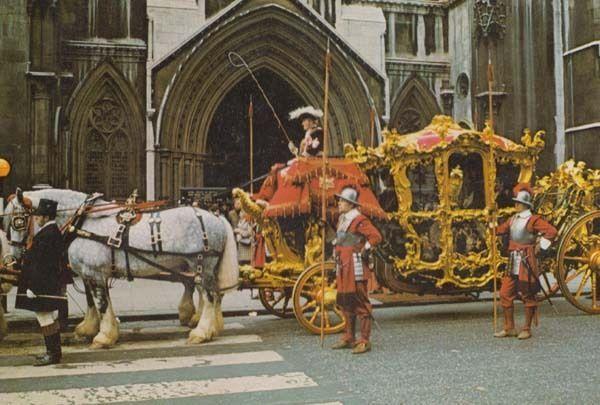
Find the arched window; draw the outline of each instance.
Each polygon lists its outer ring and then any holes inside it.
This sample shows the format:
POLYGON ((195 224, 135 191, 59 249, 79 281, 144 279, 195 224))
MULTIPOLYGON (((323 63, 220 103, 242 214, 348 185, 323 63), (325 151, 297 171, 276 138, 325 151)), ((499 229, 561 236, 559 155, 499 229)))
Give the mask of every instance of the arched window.
POLYGON ((122 198, 127 196, 131 193, 130 184, 130 166, 128 158, 130 151, 130 141, 128 137, 124 111, 114 98, 107 94, 96 102, 92 107, 89 113, 87 132, 84 136, 84 153, 85 157, 84 170, 84 182, 83 187, 85 192, 102 192, 113 198, 122 198))

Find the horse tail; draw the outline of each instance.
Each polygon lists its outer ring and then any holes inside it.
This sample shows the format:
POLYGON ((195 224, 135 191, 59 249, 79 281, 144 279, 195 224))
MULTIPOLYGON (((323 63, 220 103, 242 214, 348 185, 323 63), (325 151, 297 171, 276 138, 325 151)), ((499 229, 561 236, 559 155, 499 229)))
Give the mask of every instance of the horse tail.
POLYGON ((237 255, 237 243, 231 226, 227 219, 223 216, 219 216, 224 226, 226 234, 226 241, 220 262, 219 261, 218 278, 219 288, 222 290, 228 290, 237 287, 239 280, 239 267, 237 255))

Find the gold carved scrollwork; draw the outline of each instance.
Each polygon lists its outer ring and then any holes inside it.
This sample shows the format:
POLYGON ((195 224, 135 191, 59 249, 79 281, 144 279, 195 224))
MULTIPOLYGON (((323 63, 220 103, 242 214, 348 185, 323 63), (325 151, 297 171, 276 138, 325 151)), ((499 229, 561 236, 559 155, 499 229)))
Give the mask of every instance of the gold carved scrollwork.
MULTIPOLYGON (((419 146, 420 132, 403 135, 392 129, 383 131, 383 143, 376 148, 366 148, 361 145, 346 148, 346 156, 359 163, 362 169, 369 170, 387 167, 392 175, 398 203, 398 210, 389 214, 390 220, 395 221, 405 232, 405 241, 402 247, 404 255, 392 253, 391 257, 395 270, 404 277, 418 280, 435 288, 450 287, 465 289, 488 287, 493 278, 492 262, 500 266, 507 261, 501 256, 492 259, 490 245, 492 237, 488 223, 495 217, 505 217, 514 212, 512 208, 496 209, 496 164, 511 164, 517 167, 519 181, 527 182, 531 180, 539 153, 544 146, 544 131, 539 131, 533 136, 525 129, 521 145, 494 134, 489 125, 481 132, 461 128, 449 117, 437 115, 423 133, 430 134, 432 130, 441 138, 441 142, 423 149, 419 146), (478 153, 484 162, 482 175, 485 185, 485 209, 460 209, 457 201, 468 167, 448 167, 449 158, 454 153, 464 154, 478 153), (431 165, 436 178, 439 203, 432 211, 414 211, 410 179, 406 170, 419 165, 431 165), (485 245, 481 251, 462 254, 455 251, 453 228, 462 221, 477 221, 481 239, 485 245), (428 235, 421 235, 414 229, 426 222, 439 228, 439 256, 435 262, 424 261, 421 246, 428 235), (490 148, 494 148, 494 162, 490 165, 490 148)), ((592 182, 600 183, 600 173, 578 174, 584 169, 573 164, 570 175, 585 179, 588 184, 592 182)))
POLYGON ((244 212, 247 213, 258 226, 263 237, 268 251, 271 253, 273 260, 266 263, 263 269, 256 269, 249 266, 245 266, 240 273, 243 282, 245 281, 250 282, 253 286, 264 287, 292 287, 297 277, 304 269, 304 262, 288 245, 283 235, 280 227, 277 221, 267 218, 263 216, 264 207, 253 201, 248 194, 239 188, 235 188, 232 192, 233 197, 239 199, 244 212))
POLYGON ((306 239, 305 250, 304 264, 305 268, 307 268, 313 265, 322 261, 323 254, 322 253, 322 228, 317 221, 310 220, 305 232, 305 241, 306 239))

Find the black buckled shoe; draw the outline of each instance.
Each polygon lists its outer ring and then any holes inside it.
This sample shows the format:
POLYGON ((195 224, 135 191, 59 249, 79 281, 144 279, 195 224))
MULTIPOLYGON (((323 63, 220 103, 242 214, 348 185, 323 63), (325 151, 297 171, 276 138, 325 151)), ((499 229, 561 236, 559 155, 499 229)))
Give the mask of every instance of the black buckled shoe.
POLYGON ((49 354, 47 353, 40 357, 41 358, 36 358, 36 362, 32 365, 37 367, 49 365, 56 364, 60 363, 61 357, 59 354, 49 354))

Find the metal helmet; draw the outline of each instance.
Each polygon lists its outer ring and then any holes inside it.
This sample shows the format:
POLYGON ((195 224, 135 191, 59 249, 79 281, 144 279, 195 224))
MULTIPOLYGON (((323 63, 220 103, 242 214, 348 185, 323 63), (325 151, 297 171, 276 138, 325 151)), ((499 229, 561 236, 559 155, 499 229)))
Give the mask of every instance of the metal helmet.
POLYGON ((352 187, 346 187, 338 194, 335 196, 346 201, 354 205, 360 205, 358 201, 358 196, 359 194, 357 190, 352 187))
POLYGON ((529 191, 524 190, 520 190, 513 199, 513 201, 521 203, 530 207, 531 209, 533 206, 532 200, 532 196, 529 191))

